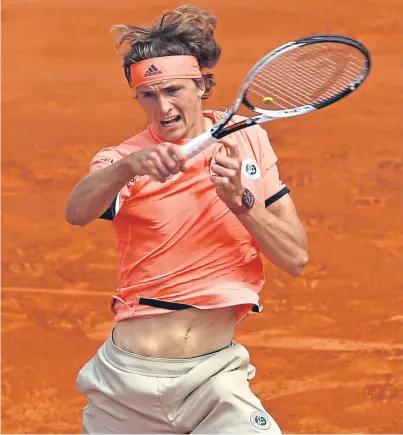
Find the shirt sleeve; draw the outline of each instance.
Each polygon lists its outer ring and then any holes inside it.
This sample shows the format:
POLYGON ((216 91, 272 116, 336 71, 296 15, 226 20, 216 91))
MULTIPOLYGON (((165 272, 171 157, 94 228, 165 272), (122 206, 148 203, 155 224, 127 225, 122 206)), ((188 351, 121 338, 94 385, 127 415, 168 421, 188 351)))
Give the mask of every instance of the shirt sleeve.
MULTIPOLYGON (((89 174, 96 172, 98 170, 103 169, 111 165, 124 157, 115 147, 110 147, 101 150, 95 155, 90 164, 89 170, 89 174)), ((98 218, 108 220, 113 220, 118 213, 124 203, 131 195, 132 189, 135 183, 136 179, 132 179, 131 181, 124 186, 122 188, 116 197, 112 202, 110 207, 98 218)))
POLYGON ((265 203, 266 207, 290 192, 289 188, 281 181, 279 171, 277 164, 278 159, 272 147, 268 136, 265 130, 259 126, 258 131, 258 137, 260 152, 260 165, 265 203))

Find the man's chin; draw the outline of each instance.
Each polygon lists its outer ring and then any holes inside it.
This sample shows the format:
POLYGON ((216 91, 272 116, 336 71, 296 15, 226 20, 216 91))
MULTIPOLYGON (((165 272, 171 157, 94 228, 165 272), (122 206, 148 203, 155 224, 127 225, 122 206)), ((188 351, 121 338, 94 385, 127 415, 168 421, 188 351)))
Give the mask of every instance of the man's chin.
POLYGON ((162 139, 166 142, 170 142, 172 143, 180 141, 184 138, 185 135, 182 129, 179 129, 171 131, 164 131, 164 129, 160 129, 160 135, 162 139))

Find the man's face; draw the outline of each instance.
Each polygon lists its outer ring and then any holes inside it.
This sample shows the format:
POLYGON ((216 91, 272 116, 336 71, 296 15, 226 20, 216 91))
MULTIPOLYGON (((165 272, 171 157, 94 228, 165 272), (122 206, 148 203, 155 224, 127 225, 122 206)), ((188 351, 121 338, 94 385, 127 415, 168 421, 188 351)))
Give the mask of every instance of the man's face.
POLYGON ((203 118, 202 112, 201 97, 204 93, 204 89, 199 89, 193 80, 189 79, 172 79, 140 86, 137 89, 138 101, 145 112, 149 123, 153 124, 162 139, 167 142, 175 142, 183 139, 192 138, 201 133, 198 129, 203 118))

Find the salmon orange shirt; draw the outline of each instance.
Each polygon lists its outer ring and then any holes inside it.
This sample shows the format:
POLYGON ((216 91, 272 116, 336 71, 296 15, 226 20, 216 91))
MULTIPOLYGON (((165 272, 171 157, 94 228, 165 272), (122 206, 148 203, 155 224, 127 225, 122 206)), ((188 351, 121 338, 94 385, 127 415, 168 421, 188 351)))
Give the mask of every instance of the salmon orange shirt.
MULTIPOLYGON (((252 311, 260 311, 259 294, 264 283, 263 263, 249 233, 238 219, 217 196, 215 185, 210 181, 210 161, 217 152, 225 152, 222 144, 218 143, 188 161, 188 172, 177 174, 164 183, 155 182, 147 176, 136 177, 121 190, 114 204, 116 215, 112 222, 117 237, 118 284, 113 306, 116 321, 134 317, 148 317, 170 312, 169 310, 138 304, 139 297, 149 298, 190 305, 202 309, 236 306, 238 322, 252 311)), ((264 129, 258 125, 234 133, 224 139, 237 145, 242 161, 242 182, 255 196, 257 201, 263 202, 279 192, 289 193, 280 180, 276 163, 277 159, 264 129)), ((115 147, 105 148, 95 155, 90 166, 90 172, 98 170, 145 147, 153 146, 162 142, 151 125, 146 130, 115 147)), ((211 118, 214 123, 222 119, 224 113, 217 111, 205 111, 204 116, 211 118)), ((243 118, 236 115, 231 122, 237 122, 243 118)))

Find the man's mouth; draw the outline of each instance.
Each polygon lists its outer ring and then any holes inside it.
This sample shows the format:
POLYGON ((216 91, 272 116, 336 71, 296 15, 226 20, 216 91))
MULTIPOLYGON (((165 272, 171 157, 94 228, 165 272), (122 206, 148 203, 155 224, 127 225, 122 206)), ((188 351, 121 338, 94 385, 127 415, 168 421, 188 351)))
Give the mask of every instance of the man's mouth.
POLYGON ((162 121, 160 121, 163 127, 170 127, 175 125, 179 123, 181 119, 181 117, 182 116, 178 115, 166 119, 162 121))

